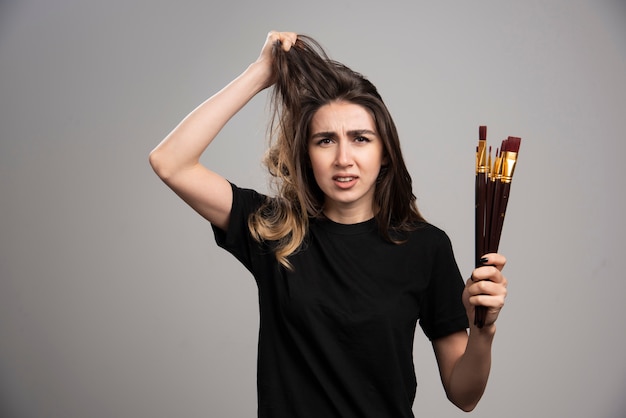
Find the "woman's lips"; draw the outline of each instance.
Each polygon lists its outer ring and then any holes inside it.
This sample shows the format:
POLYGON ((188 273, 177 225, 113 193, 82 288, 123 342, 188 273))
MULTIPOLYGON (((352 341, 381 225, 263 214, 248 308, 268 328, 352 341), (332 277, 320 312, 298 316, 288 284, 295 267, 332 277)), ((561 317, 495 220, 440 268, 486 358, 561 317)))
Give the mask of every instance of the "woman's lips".
POLYGON ((357 183, 358 177, 351 175, 338 175, 333 177, 333 180, 336 186, 343 189, 347 189, 353 186, 357 183))

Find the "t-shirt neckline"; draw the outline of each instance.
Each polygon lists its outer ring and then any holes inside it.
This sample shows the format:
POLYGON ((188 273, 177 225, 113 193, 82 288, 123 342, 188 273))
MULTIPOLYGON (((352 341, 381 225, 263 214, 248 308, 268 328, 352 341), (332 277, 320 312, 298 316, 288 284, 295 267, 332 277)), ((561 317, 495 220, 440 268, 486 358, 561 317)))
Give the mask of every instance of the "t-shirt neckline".
POLYGON ((375 230, 376 226, 376 221, 375 217, 365 221, 352 224, 345 224, 336 222, 331 220, 327 218, 319 218, 314 221, 322 228, 332 233, 346 235, 353 235, 365 233, 375 230))

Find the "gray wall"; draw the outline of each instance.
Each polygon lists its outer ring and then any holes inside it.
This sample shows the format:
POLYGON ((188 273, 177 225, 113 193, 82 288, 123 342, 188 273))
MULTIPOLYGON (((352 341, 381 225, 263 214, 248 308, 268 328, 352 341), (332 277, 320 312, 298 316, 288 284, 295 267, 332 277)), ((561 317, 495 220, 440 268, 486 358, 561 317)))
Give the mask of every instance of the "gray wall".
MULTIPOLYGON (((395 116, 420 205, 427 218, 450 233, 462 271, 468 275, 472 264, 474 150, 478 125, 487 124, 492 145, 511 134, 523 139, 500 251, 509 257, 510 296, 500 319, 490 383, 476 417, 623 417, 626 412, 626 349, 623 262, 625 225, 623 157, 626 153, 626 6, 623 1, 385 1, 325 0, 303 3, 249 0, 232 2, 120 0, 5 0, 0 3, 0 411, 1 417, 254 417, 257 316, 255 283, 236 261, 215 246, 209 226, 154 176, 147 162, 148 153, 187 112, 231 80, 257 56, 268 29, 294 30, 315 36, 335 58, 368 75, 379 88, 395 116)), ((234 118, 203 161, 240 185, 266 190, 264 174, 259 162, 265 145, 266 97, 262 94, 234 118)), ((465 417, 444 399, 430 345, 418 331, 415 350, 419 386, 415 409, 422 416, 465 417)))

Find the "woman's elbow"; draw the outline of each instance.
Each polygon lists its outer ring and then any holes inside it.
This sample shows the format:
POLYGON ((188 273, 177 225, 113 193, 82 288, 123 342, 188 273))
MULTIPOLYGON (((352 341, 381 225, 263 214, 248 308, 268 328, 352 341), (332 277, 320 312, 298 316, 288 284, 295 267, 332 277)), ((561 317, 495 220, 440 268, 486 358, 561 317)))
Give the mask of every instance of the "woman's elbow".
POLYGON ((173 171, 171 168, 171 164, 168 164, 167 159, 159 149, 155 147, 150 153, 148 157, 149 163, 154 171, 161 179, 165 180, 170 177, 173 171))
POLYGON ((478 405, 479 399, 474 401, 468 401, 456 400, 449 396, 448 397, 449 401, 453 403, 453 404, 464 412, 468 413, 473 411, 476 407, 478 405))
POLYGON ((475 404, 467 405, 457 405, 462 411, 468 413, 473 411, 477 405, 477 403, 473 403, 475 404))

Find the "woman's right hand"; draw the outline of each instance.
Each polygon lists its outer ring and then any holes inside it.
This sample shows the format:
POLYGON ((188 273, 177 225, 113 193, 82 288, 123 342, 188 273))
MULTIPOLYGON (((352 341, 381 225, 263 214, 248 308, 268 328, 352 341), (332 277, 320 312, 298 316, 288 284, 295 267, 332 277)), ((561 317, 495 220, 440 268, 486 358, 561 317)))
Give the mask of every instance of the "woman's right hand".
POLYGON ((256 61, 255 64, 263 67, 267 76, 267 80, 264 87, 268 87, 274 84, 275 80, 275 74, 273 74, 273 53, 272 53, 274 46, 277 42, 280 43, 282 49, 287 52, 295 45, 298 35, 293 32, 284 32, 270 31, 268 34, 264 45, 259 56, 256 61))

